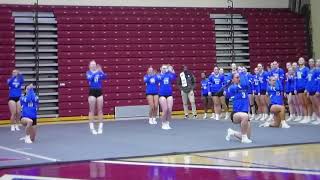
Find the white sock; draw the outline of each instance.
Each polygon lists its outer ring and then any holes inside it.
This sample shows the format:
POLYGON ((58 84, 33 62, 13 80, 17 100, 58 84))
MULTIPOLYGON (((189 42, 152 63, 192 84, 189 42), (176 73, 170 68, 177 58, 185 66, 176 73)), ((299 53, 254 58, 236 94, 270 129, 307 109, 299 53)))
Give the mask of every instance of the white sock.
POLYGON ((96 129, 94 127, 94 123, 90 122, 89 125, 90 129, 92 130, 96 129))
POLYGON ((101 121, 99 124, 99 129, 103 129, 103 123, 101 121))

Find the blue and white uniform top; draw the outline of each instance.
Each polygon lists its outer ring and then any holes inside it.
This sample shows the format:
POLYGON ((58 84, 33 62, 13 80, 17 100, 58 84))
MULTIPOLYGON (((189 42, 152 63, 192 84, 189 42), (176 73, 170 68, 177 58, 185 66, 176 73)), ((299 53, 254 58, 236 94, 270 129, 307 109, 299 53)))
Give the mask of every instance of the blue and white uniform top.
POLYGON ((307 77, 309 72, 309 68, 304 66, 303 68, 299 67, 296 72, 296 90, 298 91, 305 90, 306 85, 307 81, 307 77))
POLYGON ((272 69, 270 72, 270 76, 272 76, 276 78, 278 80, 283 83, 283 82, 285 78, 285 73, 283 69, 281 68, 274 68, 276 69, 272 69))
POLYGON ((20 98, 22 117, 24 117, 32 119, 36 119, 37 117, 37 112, 39 99, 37 95, 35 93, 33 89, 29 89, 26 93, 27 94, 20 97, 20 98))
POLYGON ((21 96, 22 92, 21 88, 24 82, 24 79, 22 75, 20 75, 12 77, 7 80, 7 83, 9 87, 9 97, 19 98, 21 96))
POLYGON ((204 96, 208 96, 208 95, 210 91, 211 83, 208 78, 206 78, 202 80, 201 83, 201 95, 204 96))
POLYGON ((295 84, 296 80, 295 82, 295 77, 296 76, 292 75, 287 74, 286 76, 285 83, 285 91, 287 94, 292 93, 295 91, 295 86, 296 86, 295 84))
POLYGON ((251 81, 252 85, 252 90, 253 90, 255 94, 259 94, 260 92, 260 84, 258 75, 253 75, 252 78, 252 83, 251 81))
POLYGON ((307 92, 312 93, 312 94, 317 92, 318 90, 319 82, 319 78, 318 80, 320 73, 319 69, 314 68, 310 70, 309 71, 307 76, 307 80, 306 87, 307 92))
POLYGON ((285 104, 283 102, 283 93, 282 95, 283 90, 282 83, 281 84, 280 80, 277 80, 274 86, 270 86, 270 84, 267 89, 267 92, 270 99, 270 104, 273 105, 281 105, 285 104))
POLYGON ((102 81, 107 78, 107 77, 106 73, 102 72, 103 71, 98 71, 94 72, 89 70, 90 71, 87 71, 86 75, 89 85, 90 89, 102 89, 102 81))
POLYGON ((233 97, 233 112, 246 112, 246 114, 249 110, 249 101, 248 97, 247 88, 242 87, 240 84, 232 84, 227 90, 229 95, 233 97))
POLYGON ((269 75, 269 73, 265 71, 264 71, 260 73, 259 72, 258 76, 260 87, 260 93, 261 91, 265 91, 267 90, 269 75))
POLYGON ((146 85, 146 94, 149 95, 158 95, 159 91, 159 76, 155 74, 154 75, 150 75, 148 74, 144 76, 144 82, 146 85))
POLYGON ((172 96, 172 91, 173 93, 172 87, 172 83, 176 78, 176 74, 171 72, 165 72, 167 73, 160 74, 158 75, 159 83, 160 83, 159 90, 159 96, 172 96))
POLYGON ((210 92, 215 93, 219 92, 222 88, 225 82, 224 81, 224 75, 219 74, 215 75, 217 74, 212 74, 209 76, 209 80, 211 84, 210 91, 210 92))

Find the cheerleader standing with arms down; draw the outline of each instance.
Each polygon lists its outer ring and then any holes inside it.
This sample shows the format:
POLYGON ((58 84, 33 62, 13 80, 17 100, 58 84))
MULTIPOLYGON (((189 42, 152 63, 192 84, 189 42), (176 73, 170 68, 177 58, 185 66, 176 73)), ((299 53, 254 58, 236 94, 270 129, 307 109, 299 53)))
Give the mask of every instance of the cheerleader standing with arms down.
POLYGON ((148 74, 144 76, 144 82, 146 85, 146 96, 149 106, 149 124, 157 124, 156 118, 157 116, 159 100, 158 90, 159 88, 159 80, 157 75, 155 71, 152 67, 149 67, 147 73, 148 74))

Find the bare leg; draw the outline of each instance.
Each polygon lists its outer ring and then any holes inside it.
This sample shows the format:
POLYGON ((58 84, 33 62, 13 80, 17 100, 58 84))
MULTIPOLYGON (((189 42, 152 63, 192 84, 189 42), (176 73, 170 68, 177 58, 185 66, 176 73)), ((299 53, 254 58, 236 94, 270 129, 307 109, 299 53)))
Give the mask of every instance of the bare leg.
POLYGON ((95 109, 97 100, 98 99, 93 96, 89 96, 88 98, 89 108, 89 119, 90 123, 93 123, 95 118, 94 119, 95 113, 95 109))
POLYGON ((153 96, 153 104, 154 104, 152 116, 155 118, 157 117, 158 113, 159 100, 159 96, 158 95, 154 95, 156 96, 153 96))
POLYGON ((173 97, 171 96, 167 98, 167 103, 168 107, 166 108, 168 108, 167 113, 167 121, 171 120, 172 119, 172 115, 173 101, 173 97))
POLYGON ((218 96, 214 96, 213 98, 214 102, 214 108, 216 115, 216 120, 219 120, 221 112, 221 105, 220 98, 218 96))
MULTIPOLYGON (((16 115, 17 111, 17 106, 15 101, 11 100, 8 102, 9 109, 11 114, 10 118, 11 122, 11 125, 15 125, 16 123, 17 113, 16 115)), ((14 132, 14 129, 13 130, 14 132)))
POLYGON ((149 118, 152 118, 153 117, 154 109, 154 100, 152 95, 148 95, 147 98, 147 99, 149 106, 149 118))
POLYGON ((240 124, 241 132, 233 131, 232 134, 235 137, 245 143, 251 143, 252 141, 248 139, 251 135, 251 127, 248 114, 247 113, 239 112, 237 113, 235 113, 233 117, 233 122, 237 124, 241 123, 240 124))
POLYGON ((88 97, 89 109, 89 126, 91 131, 95 136, 97 133, 97 132, 94 126, 95 117, 95 113, 97 98, 93 97, 95 96, 90 96, 88 97))
POLYGON ((165 97, 161 97, 160 96, 159 101, 162 111, 162 121, 163 123, 167 121, 168 108, 167 99, 165 97))
POLYGON ((192 110, 193 116, 196 116, 197 115, 196 104, 195 103, 195 99, 194 92, 192 91, 188 93, 188 98, 190 102, 192 110))

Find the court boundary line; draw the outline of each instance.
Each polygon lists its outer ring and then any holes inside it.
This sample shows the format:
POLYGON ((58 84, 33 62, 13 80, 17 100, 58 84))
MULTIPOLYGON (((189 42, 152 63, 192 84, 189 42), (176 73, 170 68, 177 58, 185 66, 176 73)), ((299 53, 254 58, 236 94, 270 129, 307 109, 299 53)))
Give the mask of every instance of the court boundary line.
POLYGON ((13 152, 19 154, 25 155, 36 158, 46 160, 52 162, 59 162, 60 160, 44 156, 35 154, 33 153, 31 153, 23 151, 17 150, 3 146, 0 146, 0 149, 5 150, 11 152, 13 152))
POLYGON ((27 180, 31 180, 35 179, 40 180, 79 180, 77 179, 61 178, 57 177, 53 177, 39 176, 23 175, 16 175, 10 174, 7 174, 3 175, 1 178, 0 176, 1 180, 2 178, 7 179, 22 178, 27 180))
POLYGON ((103 161, 93 161, 91 162, 100 163, 120 164, 123 165, 129 165, 152 166, 171 167, 188 168, 207 169, 229 170, 233 170, 252 171, 256 171, 261 172, 259 171, 278 173, 287 173, 300 174, 319 175, 320 177, 320 172, 309 171, 299 170, 282 169, 262 168, 258 168, 238 167, 218 166, 197 165, 183 164, 177 164, 161 163, 141 162, 120 161, 119 161, 101 160, 103 161))

